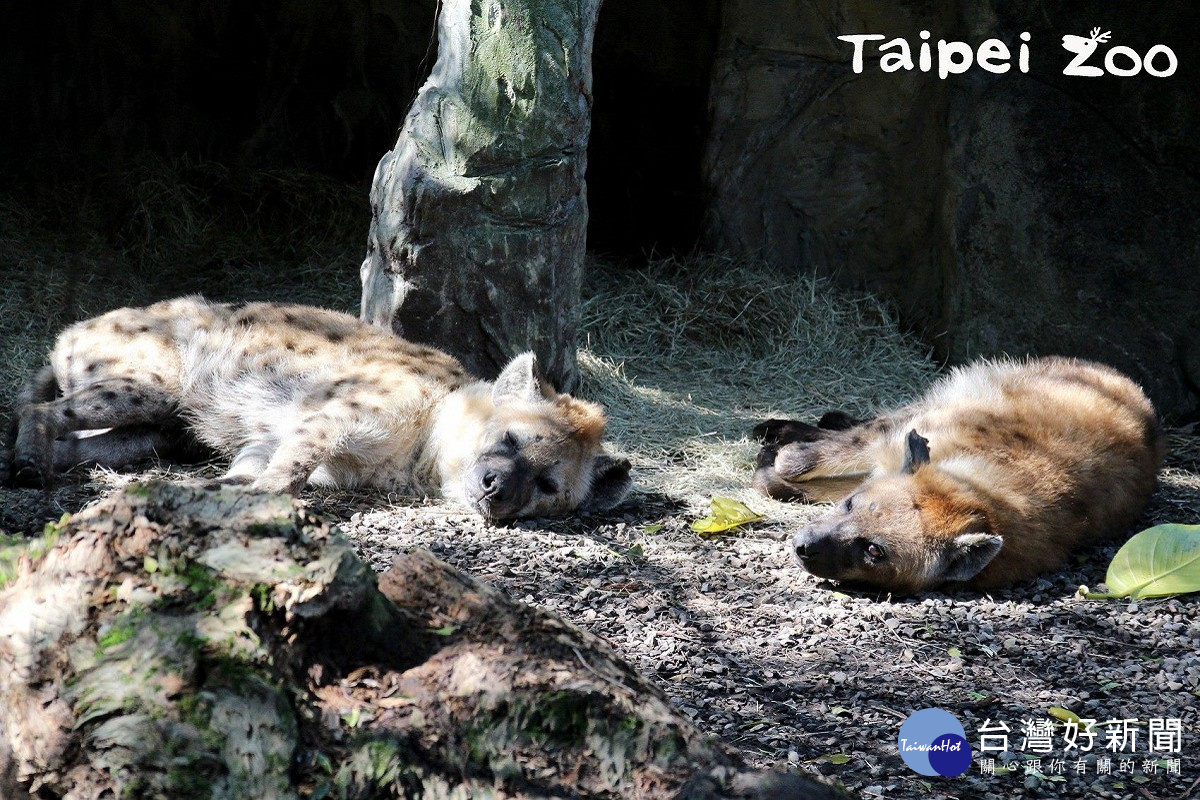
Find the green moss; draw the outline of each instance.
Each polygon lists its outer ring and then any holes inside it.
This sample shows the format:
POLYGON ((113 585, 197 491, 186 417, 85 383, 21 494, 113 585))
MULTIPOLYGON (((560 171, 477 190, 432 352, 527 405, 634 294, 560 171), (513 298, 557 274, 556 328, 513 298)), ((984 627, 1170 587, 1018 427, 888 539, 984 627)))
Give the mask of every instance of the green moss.
POLYGON ((272 597, 273 587, 265 584, 255 584, 251 589, 250 593, 255 603, 256 608, 265 613, 271 613, 276 609, 272 597))
POLYGON ((97 642, 97 652, 102 655, 107 651, 120 645, 134 638, 143 622, 143 611, 139 608, 134 608, 113 619, 106 629, 99 634, 97 642))
POLYGON ((379 792, 389 797, 420 797, 421 776, 408 762, 408 753, 401 743, 393 739, 381 738, 369 738, 360 741, 342 763, 333 780, 333 785, 339 797, 377 796, 379 792))
POLYGON ((17 574, 17 563, 21 555, 26 552, 28 541, 23 537, 0 534, 0 588, 3 588, 15 579, 17 574))
POLYGON ((255 522, 248 525, 245 529, 246 533, 255 536, 290 538, 295 526, 291 517, 279 517, 275 519, 263 522, 255 522))
POLYGON ((187 590, 197 596, 197 603, 204 602, 207 604, 199 607, 207 608, 215 604, 215 591, 222 585, 212 572, 203 566, 194 562, 189 562, 179 572, 180 577, 184 580, 187 590))
POLYGON ((590 704, 587 697, 564 691, 558 691, 545 696, 517 715, 522 731, 530 740, 569 746, 582 744, 587 734, 589 723, 588 709, 590 704))
POLYGON ((16 564, 23 555, 35 561, 41 558, 55 546, 70 518, 70 514, 64 514, 57 522, 47 522, 40 537, 29 538, 7 534, 0 530, 0 588, 5 587, 16 578, 17 572, 16 564))

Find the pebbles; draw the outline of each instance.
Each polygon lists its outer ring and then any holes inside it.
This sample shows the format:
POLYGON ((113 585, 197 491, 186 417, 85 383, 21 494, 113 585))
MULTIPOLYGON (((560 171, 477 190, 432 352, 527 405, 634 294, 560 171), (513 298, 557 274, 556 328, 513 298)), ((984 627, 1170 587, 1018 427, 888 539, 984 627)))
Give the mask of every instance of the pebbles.
POLYGON ((1090 554, 1086 565, 991 595, 938 595, 894 600, 849 594, 795 571, 782 544, 787 532, 767 523, 735 536, 706 541, 696 538, 670 506, 647 505, 626 514, 493 527, 473 517, 422 507, 343 513, 343 528, 377 569, 385 568, 398 549, 421 547, 509 592, 606 638, 637 670, 653 679, 684 713, 735 748, 752 764, 826 775, 859 794, 893 797, 1028 796, 1088 797, 1128 795, 1129 776, 1028 773, 1027 753, 1009 753, 1011 772, 980 775, 979 758, 961 778, 930 783, 904 766, 896 751, 899 726, 914 709, 940 707, 959 717, 974 748, 985 720, 1005 720, 1019 745, 1022 720, 1047 718, 1050 706, 1064 706, 1087 718, 1133 717, 1180 718, 1184 729, 1184 775, 1146 775, 1142 785, 1158 797, 1181 793, 1197 776, 1186 769, 1200 733, 1197 696, 1200 686, 1200 628, 1196 597, 1140 601, 1136 604, 1082 600, 1074 591, 1081 582, 1097 583, 1113 548, 1090 554))

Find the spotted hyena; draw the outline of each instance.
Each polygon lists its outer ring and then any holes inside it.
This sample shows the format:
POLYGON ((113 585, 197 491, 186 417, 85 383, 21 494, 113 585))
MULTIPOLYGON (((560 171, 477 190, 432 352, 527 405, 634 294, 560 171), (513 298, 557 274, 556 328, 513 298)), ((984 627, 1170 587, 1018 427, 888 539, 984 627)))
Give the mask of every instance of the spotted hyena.
POLYGON ((794 534, 791 544, 796 562, 815 576, 866 584, 897 592, 913 592, 952 582, 979 590, 1017 582, 1058 566, 1076 549, 1128 530, 1152 492, 1165 447, 1153 406, 1135 383, 1108 367, 1083 361, 1047 358, 1034 360, 983 362, 954 370, 915 403, 865 423, 836 417, 817 427, 773 419, 755 429, 765 441, 753 482, 762 492, 779 499, 840 500, 827 515, 794 534))
POLYGON ((67 328, 58 338, 48 365, 31 383, 19 402, 11 471, 16 479, 35 478, 80 462, 119 466, 168 446, 173 424, 181 424, 197 439, 232 460, 225 479, 273 492, 296 492, 306 485, 344 488, 359 487, 437 494, 465 503, 491 519, 551 515, 582 508, 606 509, 621 501, 629 487, 629 462, 606 454, 600 445, 606 419, 599 406, 552 390, 540 376, 532 353, 515 357, 494 383, 471 379, 454 358, 438 350, 405 341, 345 314, 311 307, 262 303, 220 305, 195 296, 110 312, 67 328))

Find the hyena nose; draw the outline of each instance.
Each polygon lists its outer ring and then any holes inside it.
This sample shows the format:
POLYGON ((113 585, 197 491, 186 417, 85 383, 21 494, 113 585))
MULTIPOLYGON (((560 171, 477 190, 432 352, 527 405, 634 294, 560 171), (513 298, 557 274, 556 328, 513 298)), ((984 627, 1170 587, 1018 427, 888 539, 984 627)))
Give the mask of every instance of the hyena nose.
POLYGON ((499 479, 499 474, 494 470, 486 470, 480 478, 480 486, 484 493, 483 496, 489 498, 496 494, 499 490, 501 483, 499 479))
POLYGON ((813 535, 810 529, 805 528, 797 532, 792 538, 791 543, 793 556, 797 563, 803 565, 806 560, 812 556, 813 535))

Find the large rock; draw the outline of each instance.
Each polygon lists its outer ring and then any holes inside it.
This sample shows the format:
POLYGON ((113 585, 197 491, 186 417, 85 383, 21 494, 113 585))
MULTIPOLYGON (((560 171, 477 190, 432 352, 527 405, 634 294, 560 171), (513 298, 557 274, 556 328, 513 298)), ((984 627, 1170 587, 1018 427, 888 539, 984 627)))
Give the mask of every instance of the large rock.
POLYGON ((545 612, 517 603, 424 553, 401 556, 379 583, 342 536, 285 497, 175 485, 136 486, 55 526, 34 542, 0 545, 0 797, 9 800, 115 797, 226 798, 563 798, 837 798, 845 795, 809 778, 748 770, 733 752, 688 723, 661 693, 624 664, 604 641, 545 612))
POLYGON ((917 2, 802 3, 733 1, 726 4, 713 86, 713 125, 705 171, 712 194, 708 232, 710 246, 762 255, 782 268, 809 269, 884 295, 952 362, 992 354, 1059 353, 1096 358, 1126 370, 1145 385, 1164 412, 1177 416, 1195 412, 1200 381, 1200 272, 1197 265, 1200 150, 1191 134, 1200 124, 1195 73, 1200 47, 1181 33, 1200 23, 1200 10, 1182 2, 1158 4, 1151 14, 1133 5, 971 2, 963 8, 917 2), (883 73, 869 58, 863 74, 852 73, 850 45, 836 39, 841 34, 880 33, 917 43, 920 30, 976 44, 994 35, 1016 52, 1021 31, 1031 32, 1031 72, 993 75, 978 69, 944 80, 924 72, 883 73), (1113 31, 1112 45, 1126 44, 1142 52, 1160 41, 1173 47, 1182 66, 1173 78, 1074 78, 1060 74, 1070 57, 1059 43, 1064 34, 1086 35, 1096 24, 1113 31))

